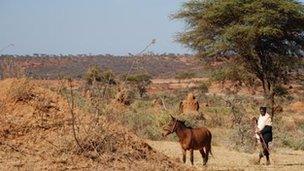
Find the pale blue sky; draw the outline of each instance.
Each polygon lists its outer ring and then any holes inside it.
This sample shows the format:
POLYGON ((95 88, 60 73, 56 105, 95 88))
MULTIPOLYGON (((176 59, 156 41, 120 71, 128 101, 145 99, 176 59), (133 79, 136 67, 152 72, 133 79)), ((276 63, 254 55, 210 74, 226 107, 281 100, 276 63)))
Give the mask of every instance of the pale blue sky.
POLYGON ((61 54, 77 54, 82 53, 105 54, 107 53, 121 55, 138 52, 146 46, 153 38, 157 39, 156 44, 149 50, 159 53, 167 52, 180 53, 185 53, 187 50, 174 41, 174 35, 184 27, 181 22, 171 21, 168 16, 175 11, 179 9, 184 0, 0 0, 0 49, 11 43, 16 46, 7 48, 0 53, 1 54, 31 54, 36 53, 61 54))
POLYGON ((83 53, 102 54, 111 53, 109 54, 124 55, 129 53, 135 53, 139 51, 154 38, 157 39, 157 43, 150 50, 157 53, 161 53, 165 52, 170 53, 185 53, 189 52, 179 44, 173 41, 176 33, 183 30, 184 26, 182 22, 171 21, 168 16, 179 9, 185 0, 0 0, 0 50, 12 42, 15 46, 4 49, 0 54, 31 54, 36 53, 59 54, 78 54, 83 53))

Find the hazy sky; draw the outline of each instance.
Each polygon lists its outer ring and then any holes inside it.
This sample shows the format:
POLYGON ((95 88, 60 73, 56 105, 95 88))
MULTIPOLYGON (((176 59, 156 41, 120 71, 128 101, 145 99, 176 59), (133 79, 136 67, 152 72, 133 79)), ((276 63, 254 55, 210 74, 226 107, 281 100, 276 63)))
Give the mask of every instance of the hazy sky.
POLYGON ((0 0, 0 49, 1 49, 12 43, 16 46, 6 48, 0 52, 0 54, 31 54, 36 53, 61 54, 78 54, 83 53, 104 54, 108 53, 112 54, 121 55, 138 52, 142 49, 154 38, 158 41, 150 50, 154 52, 161 53, 165 52, 182 53, 189 52, 179 44, 173 41, 176 33, 183 30, 184 26, 182 22, 171 21, 168 16, 179 9, 185 0, 0 0))
POLYGON ((150 50, 159 53, 166 52, 183 53, 188 51, 173 40, 174 36, 178 31, 182 31, 184 26, 181 22, 169 20, 169 15, 179 9, 184 0, 0 0, 0 49, 11 43, 15 45, 14 47, 5 48, 0 54, 31 54, 36 53, 61 54, 76 54, 83 53, 104 54, 108 53, 113 54, 121 54, 136 53, 142 49, 154 38, 158 41, 150 50))

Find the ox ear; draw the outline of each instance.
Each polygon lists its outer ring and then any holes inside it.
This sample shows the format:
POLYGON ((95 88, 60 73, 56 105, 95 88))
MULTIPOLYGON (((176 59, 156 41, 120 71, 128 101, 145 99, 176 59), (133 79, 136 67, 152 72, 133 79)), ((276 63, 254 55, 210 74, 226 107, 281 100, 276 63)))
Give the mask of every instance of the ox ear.
POLYGON ((175 118, 170 114, 171 119, 174 120, 175 118))

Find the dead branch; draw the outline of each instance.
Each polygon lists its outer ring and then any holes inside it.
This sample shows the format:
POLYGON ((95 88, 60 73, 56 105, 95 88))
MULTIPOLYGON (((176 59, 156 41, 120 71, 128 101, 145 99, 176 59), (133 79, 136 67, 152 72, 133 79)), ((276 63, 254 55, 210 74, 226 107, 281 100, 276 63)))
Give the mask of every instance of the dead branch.
POLYGON ((71 98, 70 96, 70 103, 68 100, 71 115, 72 117, 72 124, 73 136, 76 143, 80 149, 84 151, 84 150, 80 143, 78 138, 77 137, 76 130, 75 125, 76 127, 76 122, 74 110, 75 105, 74 102, 74 94, 73 90, 72 79, 69 79, 68 82, 69 82, 70 94, 71 98))

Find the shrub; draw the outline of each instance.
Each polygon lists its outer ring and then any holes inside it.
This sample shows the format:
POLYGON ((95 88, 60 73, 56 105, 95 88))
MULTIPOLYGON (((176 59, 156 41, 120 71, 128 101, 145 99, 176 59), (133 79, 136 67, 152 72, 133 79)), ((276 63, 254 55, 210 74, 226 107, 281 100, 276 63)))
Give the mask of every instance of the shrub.
POLYGON ((299 125, 299 129, 304 133, 304 123, 303 123, 299 125))
POLYGON ((288 90, 285 88, 281 86, 275 86, 273 90, 276 95, 280 97, 284 97, 288 95, 288 90))
POLYGON ((202 114, 197 114, 199 115, 181 115, 180 114, 179 119, 185 121, 185 123, 187 126, 194 127, 194 128, 197 127, 201 127, 205 125, 205 119, 202 114))
POLYGON ((254 135, 254 127, 253 129, 249 121, 245 122, 243 122, 239 124, 235 125, 230 136, 230 139, 232 143, 232 148, 239 151, 250 152, 254 152, 256 145, 256 141, 254 135))
POLYGON ((135 85, 140 96, 140 97, 144 97, 143 96, 147 91, 147 87, 152 83, 151 78, 153 78, 149 75, 145 74, 140 74, 136 75, 132 75, 128 77, 127 78, 126 80, 131 84, 135 85))
POLYGON ((159 140, 161 137, 161 131, 162 133, 161 127, 158 126, 156 115, 149 113, 147 113, 143 111, 139 111, 135 112, 129 111, 130 112, 122 113, 120 119, 123 124, 129 128, 139 136, 143 138, 148 138, 154 140, 159 140))
POLYGON ((112 71, 110 70, 101 71, 101 69, 96 65, 89 67, 85 74, 85 79, 88 85, 92 85, 95 82, 100 82, 108 84, 116 84, 115 77, 112 71))
POLYGON ((111 70, 106 70, 102 72, 102 78, 105 83, 115 85, 117 84, 115 80, 115 76, 111 70))
POLYGON ((10 55, 3 55, 5 56, 1 56, 0 61, 0 79, 9 78, 21 78, 25 76, 26 76, 26 72, 24 68, 18 65, 17 60, 16 58, 10 55))
POLYGON ((197 88, 199 91, 199 92, 203 94, 208 93, 209 89, 208 87, 209 87, 207 83, 203 82, 202 83, 201 82, 197 88))
POLYGON ((13 85, 15 86, 10 87, 8 94, 9 95, 11 100, 16 102, 21 101, 26 102, 32 100, 35 96, 33 92, 34 88, 34 85, 27 79, 23 79, 19 80, 14 80, 14 81, 13 85))
POLYGON ((100 82, 102 79, 101 72, 100 68, 96 65, 90 67, 89 68, 86 72, 85 75, 85 79, 87 83, 87 84, 91 85, 95 82, 100 82))
POLYGON ((297 138, 288 133, 287 134, 285 133, 284 135, 280 135, 283 137, 280 137, 283 145, 287 147, 291 148, 295 150, 304 150, 304 138, 297 138))
POLYGON ((244 99, 235 97, 232 97, 234 98, 226 101, 229 107, 230 107, 232 128, 233 128, 230 138, 232 142, 232 147, 237 150, 247 152, 254 152, 256 144, 256 141, 254 137, 255 133, 255 123, 249 118, 250 117, 245 115, 246 112, 244 106, 243 107, 244 99))

